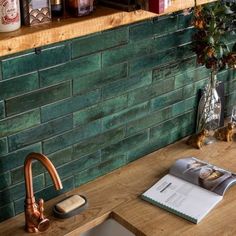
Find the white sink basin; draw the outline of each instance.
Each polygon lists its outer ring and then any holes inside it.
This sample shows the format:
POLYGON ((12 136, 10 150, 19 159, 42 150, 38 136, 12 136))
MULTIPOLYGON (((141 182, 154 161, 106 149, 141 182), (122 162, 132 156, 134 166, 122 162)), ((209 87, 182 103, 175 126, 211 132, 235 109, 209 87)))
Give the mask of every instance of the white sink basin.
POLYGON ((80 234, 80 236, 135 236, 135 234, 134 234, 123 226, 113 219, 108 219, 99 225, 87 231, 80 234))

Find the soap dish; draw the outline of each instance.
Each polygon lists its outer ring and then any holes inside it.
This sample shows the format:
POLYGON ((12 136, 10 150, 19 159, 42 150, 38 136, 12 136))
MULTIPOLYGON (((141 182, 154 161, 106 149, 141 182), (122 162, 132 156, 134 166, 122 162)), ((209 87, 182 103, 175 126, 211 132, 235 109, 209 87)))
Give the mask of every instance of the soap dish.
POLYGON ((71 198, 71 197, 75 195, 70 195, 72 196, 69 196, 59 202, 55 205, 54 204, 53 211, 55 217, 63 219, 71 217, 79 214, 85 210, 88 206, 88 202, 86 198, 87 197, 85 197, 81 195, 77 195, 80 197, 84 199, 86 201, 83 204, 76 208, 70 211, 65 213, 58 210, 56 206, 58 204, 66 200, 67 199, 71 198))

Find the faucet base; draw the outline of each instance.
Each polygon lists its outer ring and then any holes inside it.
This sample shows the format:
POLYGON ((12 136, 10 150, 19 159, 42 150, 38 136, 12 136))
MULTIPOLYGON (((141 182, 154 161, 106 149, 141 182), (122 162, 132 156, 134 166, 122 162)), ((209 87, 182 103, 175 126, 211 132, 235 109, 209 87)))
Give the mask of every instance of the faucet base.
POLYGON ((25 230, 30 233, 34 233, 46 231, 49 227, 50 226, 50 222, 49 219, 45 218, 46 219, 41 220, 37 226, 38 227, 36 227, 32 225, 25 225, 25 230))
POLYGON ((40 231, 37 229, 37 228, 32 226, 32 227, 26 225, 25 227, 25 231, 29 232, 30 233, 36 233, 40 231))

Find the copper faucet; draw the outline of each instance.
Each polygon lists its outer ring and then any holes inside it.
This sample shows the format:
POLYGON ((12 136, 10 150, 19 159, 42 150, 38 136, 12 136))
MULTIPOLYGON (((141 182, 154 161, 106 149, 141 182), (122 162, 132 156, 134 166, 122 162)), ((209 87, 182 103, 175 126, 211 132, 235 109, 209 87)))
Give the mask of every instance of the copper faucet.
POLYGON ((45 219, 43 212, 44 212, 44 203, 43 199, 40 199, 38 205, 35 201, 35 200, 33 189, 32 168, 32 163, 33 159, 35 159, 41 162, 45 167, 48 171, 54 183, 56 189, 58 190, 63 188, 62 185, 61 181, 55 168, 52 163, 45 155, 38 153, 31 153, 26 157, 24 165, 25 183, 26 190, 25 209, 25 230, 28 232, 33 232, 44 231, 48 229, 49 225, 49 221, 46 217, 45 219))

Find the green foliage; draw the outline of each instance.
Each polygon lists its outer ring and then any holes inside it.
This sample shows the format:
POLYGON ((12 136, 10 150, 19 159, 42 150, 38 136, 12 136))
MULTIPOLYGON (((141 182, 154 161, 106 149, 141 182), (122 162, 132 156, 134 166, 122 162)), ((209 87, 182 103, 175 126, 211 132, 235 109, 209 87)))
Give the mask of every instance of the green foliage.
POLYGON ((218 1, 216 3, 208 5, 200 6, 195 6, 194 17, 194 25, 197 30, 193 37, 193 50, 197 55, 197 59, 198 63, 206 66, 206 68, 216 71, 223 68, 228 67, 236 68, 236 42, 231 51, 227 45, 227 38, 231 38, 234 34, 236 38, 236 3, 234 2, 229 3, 218 1))

